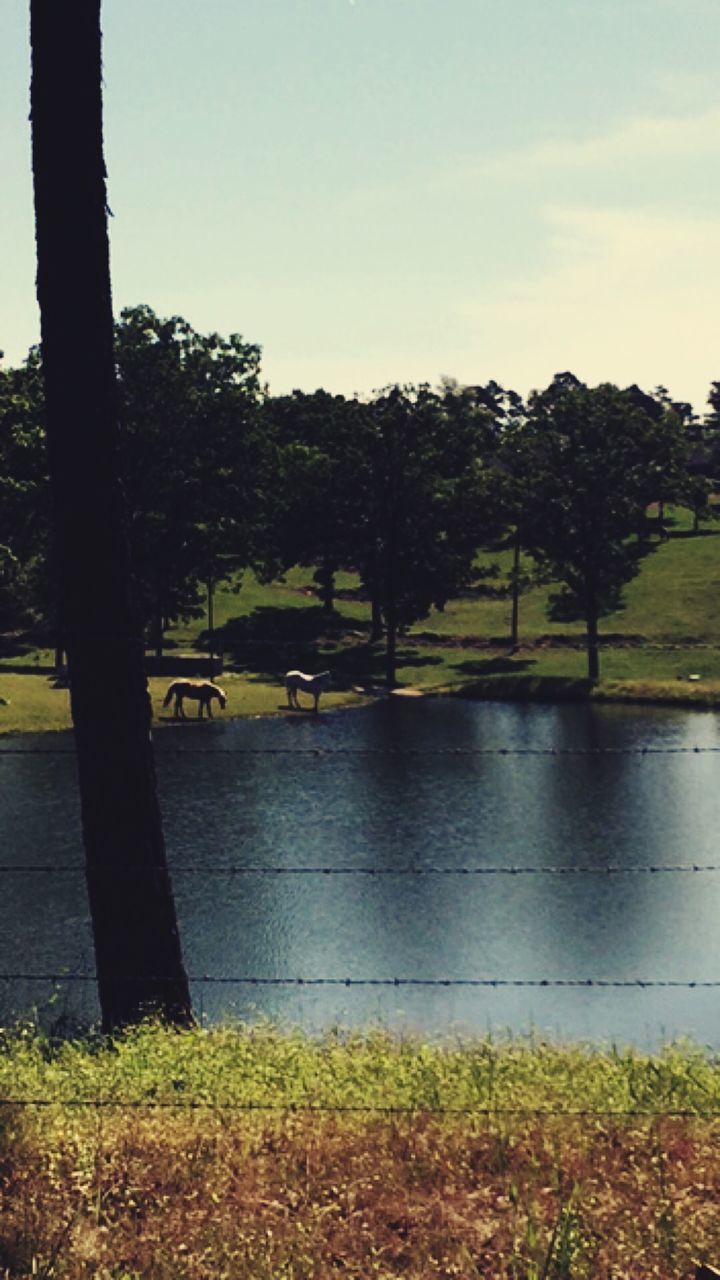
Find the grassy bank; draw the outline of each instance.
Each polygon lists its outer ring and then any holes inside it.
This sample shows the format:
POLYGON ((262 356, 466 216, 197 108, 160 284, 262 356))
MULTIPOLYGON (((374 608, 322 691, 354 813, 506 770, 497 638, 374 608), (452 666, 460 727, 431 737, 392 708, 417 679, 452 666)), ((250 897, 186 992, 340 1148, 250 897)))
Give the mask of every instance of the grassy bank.
MULTIPOLYGON (((694 684, 681 680, 605 680, 592 687, 583 676, 556 676, 552 674, 503 672, 479 678, 469 678, 441 660, 431 673, 408 669, 409 680, 402 682, 427 694, 445 694, 480 700, 560 702, 585 700, 712 708, 720 706, 720 679, 694 684)), ((40 733, 71 728, 69 697, 67 689, 57 689, 50 675, 0 675, 0 734, 40 733)), ((225 712, 215 711, 216 720, 288 714, 282 685, 250 680, 237 673, 228 673, 220 679, 229 697, 225 712)), ((168 679, 152 678, 150 682, 156 732, 178 726, 170 711, 161 706, 168 679)), ((322 710, 361 704, 366 699, 351 689, 322 695, 322 710)), ((189 721, 195 722, 192 707, 188 712, 189 721)))
MULTIPOLYGON (((69 694, 67 688, 59 688, 50 669, 40 673, 26 674, 0 673, 0 733, 37 733, 71 728, 69 694)), ((229 696, 226 712, 215 710, 215 717, 221 719, 277 714, 287 710, 284 689, 279 678, 275 683, 245 677, 238 673, 228 672, 218 680, 229 696)), ((155 729, 163 729, 174 724, 172 706, 166 710, 161 704, 170 678, 153 677, 149 681, 155 729)), ((328 708, 358 702, 358 696, 351 691, 323 694, 322 706, 328 708)), ((190 704, 185 710, 189 719, 194 720, 197 708, 190 704)))
POLYGON ((173 1032, 148 1026, 114 1042, 50 1044, 31 1029, 6 1034, 0 1055, 0 1093, 5 1098, 32 1098, 49 1106, 3 1107, 0 1143, 0 1263, 8 1280, 33 1275, 68 1277, 238 1278, 482 1276, 535 1280, 541 1277, 681 1277, 691 1274, 691 1257, 720 1255, 720 1222, 717 1215, 720 1078, 717 1062, 693 1047, 673 1047, 659 1054, 486 1040, 432 1045, 375 1034, 314 1040, 264 1027, 173 1032))
MULTIPOLYGON (((652 544, 638 578, 627 587, 625 606, 602 621, 601 681, 593 690, 588 686, 582 622, 553 622, 547 614, 552 584, 533 587, 522 596, 520 611, 520 648, 511 654, 508 641, 510 602, 507 593, 511 554, 501 549, 478 558, 479 586, 422 621, 401 638, 398 665, 399 684, 429 691, 462 691, 469 697, 556 700, 564 698, 662 702, 704 706, 720 706, 720 531, 715 523, 694 536, 688 514, 677 510, 669 515, 670 541, 652 544)), ((215 600, 215 643, 226 655, 222 683, 230 696, 225 717, 277 714, 285 707, 281 675, 291 666, 315 672, 329 666, 336 680, 335 693, 323 698, 323 707, 342 705, 357 699, 352 687, 378 685, 384 678, 383 645, 369 645, 369 608, 354 574, 338 574, 335 614, 324 616, 313 590, 311 569, 295 568, 281 581, 262 585, 248 572, 239 584, 218 589, 215 600)), ((53 687, 50 652, 16 642, 5 649, 0 674, 0 732, 38 731, 69 726, 67 691, 53 687)), ((209 641, 203 618, 177 625, 166 637, 169 652, 205 652, 209 641)), ((161 701, 169 679, 153 678, 150 683, 157 727, 170 722, 161 701)))

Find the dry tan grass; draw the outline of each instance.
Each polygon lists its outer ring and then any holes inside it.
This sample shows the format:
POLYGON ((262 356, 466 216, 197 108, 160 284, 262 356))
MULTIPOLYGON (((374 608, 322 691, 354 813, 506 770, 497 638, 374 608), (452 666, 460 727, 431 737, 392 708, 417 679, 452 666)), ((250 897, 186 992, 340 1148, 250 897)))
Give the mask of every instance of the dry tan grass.
POLYGON ((718 1122, 696 1119, 617 1120, 550 1118, 506 1121, 412 1116, 353 1119, 343 1116, 232 1116, 220 1112, 48 1113, 37 1117, 19 1110, 7 1116, 0 1170, 0 1264, 6 1277, 52 1276, 68 1280, 132 1277, 174 1280, 357 1277, 511 1277, 515 1280, 609 1277, 637 1280, 690 1276, 693 1256, 720 1257, 718 1122))

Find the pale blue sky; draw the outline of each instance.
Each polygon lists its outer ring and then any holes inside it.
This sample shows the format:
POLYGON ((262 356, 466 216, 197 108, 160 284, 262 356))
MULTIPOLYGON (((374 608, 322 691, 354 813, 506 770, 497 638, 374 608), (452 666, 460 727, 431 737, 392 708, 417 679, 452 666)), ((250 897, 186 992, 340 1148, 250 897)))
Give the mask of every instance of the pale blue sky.
MULTIPOLYGON (((298 387, 365 393, 390 381, 435 381, 444 373, 469 383, 495 378, 524 392, 568 368, 587 381, 659 383, 703 411, 710 382, 720 377, 717 311, 720 306, 720 90, 716 71, 720 32, 720 0, 104 0, 106 132, 115 308, 144 301, 162 314, 180 313, 199 330, 237 331, 263 347, 263 373, 275 393, 298 387)), ((16 363, 38 337, 29 156, 27 3, 23 0, 0 0, 0 139, 1 143, 0 348, 16 363)))

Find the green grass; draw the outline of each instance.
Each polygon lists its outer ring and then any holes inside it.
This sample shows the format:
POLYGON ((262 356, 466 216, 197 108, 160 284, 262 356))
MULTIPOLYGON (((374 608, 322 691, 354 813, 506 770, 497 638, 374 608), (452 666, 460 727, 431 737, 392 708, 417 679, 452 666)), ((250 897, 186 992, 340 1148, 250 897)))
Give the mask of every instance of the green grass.
MULTIPOLYGON (((667 513, 672 535, 667 543, 653 543, 637 577, 627 588, 624 607, 602 620, 601 681, 593 691, 587 687, 583 624, 550 622, 546 610, 552 585, 536 586, 521 597, 519 653, 508 652, 510 598, 496 593, 506 585, 511 563, 508 551, 488 552, 478 557, 479 571, 495 565, 494 576, 480 578, 480 588, 448 603, 443 613, 434 610, 400 639, 398 682, 427 692, 466 689, 468 696, 547 697, 571 696, 669 701, 711 706, 720 705, 720 529, 714 522, 693 537, 689 513, 677 510, 667 513), (689 674, 700 675, 700 681, 688 682, 689 674)), ((250 571, 243 574, 238 591, 226 583, 215 595, 215 632, 227 660, 222 682, 230 697, 225 717, 278 714, 283 710, 282 673, 291 666, 311 671, 332 668, 337 690, 323 698, 323 707, 341 706, 358 699, 352 687, 382 684, 384 677, 383 645, 368 647, 369 604, 357 597, 357 575, 338 574, 337 612, 327 620, 313 591, 312 568, 295 568, 281 581, 261 585, 250 571)), ((68 694, 52 687, 50 651, 18 647, 0 670, 0 732, 36 731, 69 727, 68 694), (35 674, 19 673, 34 665, 35 674)), ((202 617, 176 626, 167 634, 168 652, 203 651, 207 646, 206 619, 202 617)), ((164 728, 170 720, 160 705, 168 680, 157 678, 150 681, 157 728, 164 728)))
POLYGON ((0 1127, 0 1257, 4 1280, 41 1276, 65 1280, 206 1280, 209 1275, 240 1280, 329 1280, 336 1275, 424 1280, 431 1276, 525 1280, 591 1280, 602 1275, 631 1280, 691 1274, 693 1257, 717 1258, 720 1246, 718 1147, 720 1082, 717 1059, 688 1044, 657 1053, 493 1039, 429 1043, 376 1033, 327 1035, 320 1040, 263 1026, 177 1032, 148 1024, 113 1040, 51 1042, 31 1025, 4 1032, 0 1046, 0 1094, 6 1099, 0 1127), (12 1106, 13 1097, 49 1105, 12 1106))
MULTIPOLYGON (((66 688, 56 688, 52 673, 41 675, 3 673, 0 679, 0 733, 41 732, 71 728, 69 693, 66 688)), ((279 714, 288 710, 281 678, 271 682, 228 672, 222 679, 222 686, 228 696, 228 704, 225 712, 215 709, 215 719, 279 714)), ((172 707, 163 709, 162 701, 169 682, 168 677, 152 677, 149 681, 155 729, 163 731, 175 724, 172 707)), ((351 691, 323 694, 323 707, 331 708, 359 701, 351 691)), ((194 721, 196 713, 191 703, 186 711, 189 720, 194 721)), ((313 705, 309 699, 304 699, 308 709, 313 705)))
POLYGON ((412 1036, 402 1037, 380 1030, 364 1033, 336 1030, 321 1037, 261 1024, 176 1031, 151 1022, 112 1038, 52 1040, 29 1023, 0 1031, 0 1096, 6 1099, 34 1098, 59 1105, 101 1099, 107 1102, 170 1104, 194 1103, 288 1109, 307 1107, 493 1111, 546 1109, 552 1111, 644 1112, 661 1116, 678 1111, 703 1116, 720 1111, 720 1063, 717 1056, 687 1042, 671 1045, 653 1055, 629 1047, 563 1046, 537 1039, 453 1038, 430 1042, 412 1036))
POLYGON ((69 694, 67 689, 55 688, 53 675, 49 672, 44 675, 1 673, 0 681, 0 732, 40 732, 70 728, 69 694))

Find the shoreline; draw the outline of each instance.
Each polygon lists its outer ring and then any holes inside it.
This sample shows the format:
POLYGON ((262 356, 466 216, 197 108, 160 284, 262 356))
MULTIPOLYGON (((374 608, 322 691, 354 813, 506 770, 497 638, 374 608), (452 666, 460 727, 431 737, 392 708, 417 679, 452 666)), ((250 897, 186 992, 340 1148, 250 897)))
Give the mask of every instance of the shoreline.
MULTIPOLYGON (((654 706, 706 711, 720 709, 720 680, 601 680, 596 684, 583 677, 498 673, 464 682, 421 685, 403 684, 391 692, 378 685, 354 685, 346 690, 332 691, 321 706, 321 713, 366 705, 380 698, 414 699, 448 697, 478 702, 539 703, 554 705, 591 702, 632 706, 654 706)), ((47 668, 31 671, 0 672, 0 738, 54 733, 72 730, 67 689, 56 687, 53 671, 47 668), (21 706, 17 695, 22 687, 28 698, 21 706)), ((231 696, 227 711, 217 713, 211 723, 267 718, 312 716, 311 708, 293 712, 284 705, 282 688, 228 672, 222 677, 231 696)), ((190 714, 184 722, 177 722, 172 715, 161 713, 165 680, 150 676, 149 685, 153 706, 152 730, 164 733, 181 723, 198 725, 200 719, 190 714)))

